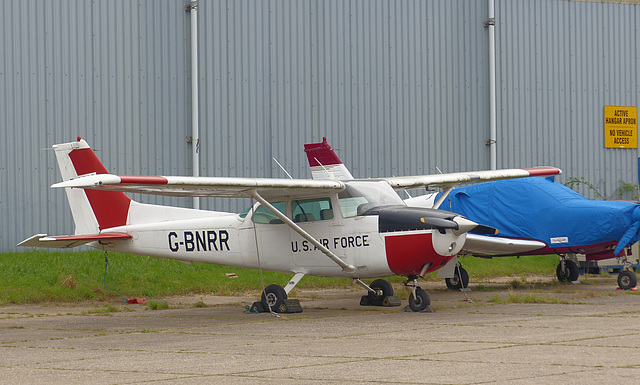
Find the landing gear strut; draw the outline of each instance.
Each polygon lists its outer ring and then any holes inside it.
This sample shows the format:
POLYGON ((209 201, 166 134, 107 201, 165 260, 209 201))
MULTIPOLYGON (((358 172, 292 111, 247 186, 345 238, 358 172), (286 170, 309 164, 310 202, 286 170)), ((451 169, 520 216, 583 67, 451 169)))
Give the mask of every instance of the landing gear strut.
POLYGON ((406 282, 404 283, 406 287, 411 287, 411 293, 409 297, 409 306, 412 311, 416 312, 420 312, 425 311, 430 304, 430 298, 428 294, 425 290, 418 286, 417 280, 417 276, 410 276, 406 282))
POLYGON ((266 287, 262 293, 260 301, 254 302, 250 308, 250 312, 255 313, 271 312, 275 314, 282 313, 298 313, 302 312, 302 307, 297 299, 289 299, 286 289, 279 285, 273 284, 266 287))
POLYGON ((376 279, 368 286, 359 280, 355 281, 368 290, 367 295, 362 295, 360 303, 361 306, 383 306, 387 307, 392 306, 400 306, 400 301, 398 297, 394 295, 394 291, 392 285, 387 281, 383 279, 376 279))
POLYGON ((619 258, 624 265, 624 270, 618 276, 618 284, 621 290, 629 290, 637 286, 637 278, 636 274, 632 271, 632 264, 629 260, 626 254, 623 253, 623 256, 619 258))
POLYGON ((373 291, 368 292, 368 298, 371 305, 376 306, 383 306, 385 298, 393 296, 394 292, 392 285, 387 281, 383 279, 377 279, 372 282, 370 286, 373 291))
POLYGON ((557 277, 560 282, 573 282, 578 280, 579 276, 579 269, 576 263, 572 260, 568 259, 565 255, 561 255, 561 260, 557 267, 556 272, 557 277))
POLYGON ((459 290, 464 289, 468 287, 469 280, 469 276, 467 271, 458 263, 457 264, 454 271, 454 276, 451 278, 445 278, 445 282, 447 286, 450 290, 459 290))
MULTIPOLYGON (((400 306, 401 303, 398 297, 394 295, 393 288, 389 282, 383 279, 375 279, 369 286, 370 290, 367 295, 362 296, 360 303, 363 306, 400 306)), ((405 281, 404 285, 411 288, 411 293, 409 297, 409 306, 412 311, 417 312, 425 311, 430 306, 430 298, 427 292, 418 286, 417 281, 418 276, 409 276, 407 281, 405 281)))

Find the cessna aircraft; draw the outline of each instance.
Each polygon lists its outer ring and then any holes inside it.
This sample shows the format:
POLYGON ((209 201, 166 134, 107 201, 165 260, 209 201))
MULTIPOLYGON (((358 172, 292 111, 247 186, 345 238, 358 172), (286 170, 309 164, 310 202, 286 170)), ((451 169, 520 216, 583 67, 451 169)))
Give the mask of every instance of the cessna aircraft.
MULTIPOLYGON (((628 258, 630 245, 640 240, 640 205, 635 202, 605 201, 590 200, 562 185, 546 178, 525 178, 491 182, 437 192, 405 199, 407 205, 413 207, 441 208, 445 199, 447 208, 474 221, 490 225, 500 230, 501 237, 468 234, 462 253, 483 257, 558 254, 561 258, 556 271, 559 281, 574 281, 578 279, 579 271, 577 264, 567 257, 577 253, 584 254, 588 262, 617 257, 624 263, 624 270, 618 275, 618 283, 621 289, 633 289, 637 283, 637 277, 631 269, 632 264, 628 258), (494 241, 491 246, 488 240, 494 241)), ((305 144, 305 149, 314 179, 328 179, 349 180, 353 177, 324 138, 322 143, 305 144)), ((447 287, 454 289, 466 287, 468 283, 468 274, 454 258, 439 271, 438 277, 446 278, 447 287)))
POLYGON ((310 180, 255 178, 114 175, 109 173, 86 142, 78 137, 77 141, 53 146, 63 180, 52 188, 65 188, 76 227, 74 235, 59 236, 35 235, 22 242, 18 246, 68 248, 85 244, 103 250, 170 258, 186 262, 200 262, 292 273, 293 277, 286 286, 270 285, 263 289, 260 303, 264 311, 287 312, 287 295, 305 275, 351 278, 368 292, 360 303, 374 305, 389 304, 394 289, 385 279, 377 279, 367 285, 362 279, 399 275, 407 277, 406 285, 411 288, 408 304, 413 311, 423 311, 431 303, 428 294, 418 286, 417 278, 442 267, 464 249, 468 233, 493 234, 495 229, 472 222, 457 214, 433 209, 408 207, 394 190, 431 186, 452 186, 463 183, 541 175, 557 175, 562 171, 552 167, 545 167, 359 180, 310 180), (247 197, 255 201, 250 209, 240 214, 143 204, 131 200, 124 192, 174 196, 247 197))

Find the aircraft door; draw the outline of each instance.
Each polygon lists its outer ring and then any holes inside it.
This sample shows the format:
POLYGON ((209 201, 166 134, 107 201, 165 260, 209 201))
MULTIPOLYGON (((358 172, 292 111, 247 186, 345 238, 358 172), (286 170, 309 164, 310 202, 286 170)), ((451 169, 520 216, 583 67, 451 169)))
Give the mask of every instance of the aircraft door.
MULTIPOLYGON (((332 203, 330 197, 321 197, 323 198, 301 199, 291 201, 292 220, 325 247, 335 252, 335 249, 332 244, 335 237, 336 220, 332 203)), ((336 263, 331 260, 314 245, 292 229, 290 229, 292 260, 293 264, 304 269, 309 268, 339 268, 336 263)), ((338 252, 338 257, 343 257, 338 252)))
MULTIPOLYGON (((264 206, 258 205, 254 213, 252 219, 254 223, 257 239, 258 251, 256 264, 267 270, 274 270, 285 271, 291 269, 291 247, 290 231, 290 227, 264 206)), ((286 202, 282 201, 280 202, 270 202, 275 208, 286 215, 286 202)))

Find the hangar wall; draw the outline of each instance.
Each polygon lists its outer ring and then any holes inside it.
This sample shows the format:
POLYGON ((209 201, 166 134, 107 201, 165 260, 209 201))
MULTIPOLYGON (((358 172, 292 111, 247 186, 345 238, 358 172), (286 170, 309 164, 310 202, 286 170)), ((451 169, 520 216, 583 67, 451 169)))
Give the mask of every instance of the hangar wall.
MULTIPOLYGON (((275 156, 295 178, 309 177, 301 145, 327 138, 356 177, 434 173, 489 168, 487 141, 489 135, 487 2, 475 0, 392 1, 388 0, 320 1, 271 0, 235 1, 199 0, 200 174, 206 176, 286 177, 271 159, 275 156)), ((63 192, 47 188, 60 178, 50 145, 83 137, 95 148, 108 169, 121 174, 191 175, 190 112, 190 23, 185 1, 119 0, 106 2, 26 0, 7 4, 0 21, 0 251, 13 250, 16 243, 37 232, 74 233, 71 215, 63 192)), ((604 149, 603 105, 637 106, 640 89, 639 2, 613 2, 552 0, 496 0, 498 168, 555 165, 565 170, 559 181, 583 177, 611 198, 621 183, 637 183, 637 149, 604 149)), ((248 203, 243 200, 203 199, 201 208, 239 211, 248 203)), ((134 196, 144 202, 190 206, 192 199, 134 196)), ((594 197, 585 185, 580 192, 594 197)))

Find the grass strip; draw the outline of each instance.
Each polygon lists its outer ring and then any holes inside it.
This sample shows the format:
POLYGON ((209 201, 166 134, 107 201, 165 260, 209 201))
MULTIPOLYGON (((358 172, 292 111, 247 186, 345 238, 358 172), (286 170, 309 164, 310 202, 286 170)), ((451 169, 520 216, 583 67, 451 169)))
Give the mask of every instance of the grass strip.
MULTIPOLYGON (((121 298, 119 293, 107 289, 104 284, 105 264, 104 253, 96 250, 55 252, 39 250, 21 252, 0 253, 0 304, 11 304, 53 302, 76 302, 86 300, 116 300, 121 298)), ((109 265, 106 278, 106 285, 119 290, 129 298, 143 297, 152 298, 190 294, 242 295, 259 293, 262 287, 260 272, 256 270, 201 263, 185 264, 174 260, 109 252, 109 265), (225 273, 234 273, 238 278, 228 278, 225 273)), ((553 275, 558 261, 558 256, 532 256, 519 259, 511 257, 489 260, 471 257, 460 258, 472 279, 499 276, 553 275)), ((346 278, 306 277, 299 283, 298 288, 353 288, 352 280, 346 278)), ((291 278, 290 274, 263 271, 265 285, 276 283, 283 285, 291 278)), ((390 282, 403 282, 405 277, 389 277, 390 282)), ((428 276, 426 280, 437 280, 435 273, 428 276)))

